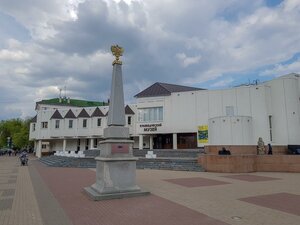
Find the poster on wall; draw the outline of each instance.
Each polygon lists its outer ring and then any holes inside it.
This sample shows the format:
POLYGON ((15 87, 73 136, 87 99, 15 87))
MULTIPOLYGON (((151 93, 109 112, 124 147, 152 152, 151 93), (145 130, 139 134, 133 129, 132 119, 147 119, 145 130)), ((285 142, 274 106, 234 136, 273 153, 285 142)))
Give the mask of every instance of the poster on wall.
POLYGON ((198 126, 198 144, 201 144, 208 143, 208 125, 200 125, 202 126, 198 126))

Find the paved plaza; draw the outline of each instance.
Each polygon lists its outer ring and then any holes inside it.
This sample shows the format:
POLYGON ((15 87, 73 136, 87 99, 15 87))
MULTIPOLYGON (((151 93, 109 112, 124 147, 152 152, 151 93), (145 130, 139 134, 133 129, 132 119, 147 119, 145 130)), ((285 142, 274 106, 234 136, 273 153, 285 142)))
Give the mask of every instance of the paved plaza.
POLYGON ((101 201, 96 202, 89 199, 82 189, 95 183, 95 170, 89 169, 48 167, 42 164, 35 158, 31 158, 28 166, 20 166, 17 157, 0 156, 0 225, 7 225, 88 225, 98 224, 105 225, 223 225, 227 224, 238 225, 299 225, 300 217, 300 173, 265 173, 261 172, 244 174, 234 174, 153 170, 137 170, 137 184, 143 189, 150 191, 151 195, 139 197, 101 201))

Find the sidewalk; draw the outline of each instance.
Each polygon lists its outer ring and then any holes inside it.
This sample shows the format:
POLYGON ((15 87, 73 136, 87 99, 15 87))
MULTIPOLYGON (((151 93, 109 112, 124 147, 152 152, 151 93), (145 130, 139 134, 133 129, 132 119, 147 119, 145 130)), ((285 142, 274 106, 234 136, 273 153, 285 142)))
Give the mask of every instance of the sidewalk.
POLYGON ((300 173, 262 173, 240 174, 220 174, 216 173, 150 170, 137 170, 137 183, 144 189, 151 191, 150 196, 94 202, 89 199, 83 191, 83 187, 89 186, 95 182, 95 172, 90 169, 68 168, 53 168, 45 166, 36 160, 30 160, 28 168, 19 166, 18 157, 0 157, 0 225, 24 225, 31 224, 56 225, 91 225, 95 224, 112 225, 196 225, 223 225, 227 224, 238 225, 298 225, 300 217, 300 173))
POLYGON ((18 157, 12 156, 1 156, 0 159, 0 225, 39 225, 43 224, 39 209, 33 189, 29 173, 27 166, 20 166, 18 157))

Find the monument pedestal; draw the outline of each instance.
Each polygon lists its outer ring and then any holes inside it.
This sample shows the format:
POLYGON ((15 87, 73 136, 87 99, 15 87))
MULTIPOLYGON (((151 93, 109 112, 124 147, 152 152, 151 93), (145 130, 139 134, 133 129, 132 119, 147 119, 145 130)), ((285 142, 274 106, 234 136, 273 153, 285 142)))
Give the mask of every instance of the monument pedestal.
POLYGON ((133 141, 129 140, 115 139, 109 139, 111 140, 106 140, 99 143, 101 151, 100 156, 95 158, 97 164, 96 171, 96 183, 89 187, 84 188, 88 195, 94 200, 100 200, 122 198, 129 197, 142 196, 150 193, 146 191, 143 191, 137 186, 135 181, 136 177, 136 164, 137 158, 132 156, 132 147, 133 141))

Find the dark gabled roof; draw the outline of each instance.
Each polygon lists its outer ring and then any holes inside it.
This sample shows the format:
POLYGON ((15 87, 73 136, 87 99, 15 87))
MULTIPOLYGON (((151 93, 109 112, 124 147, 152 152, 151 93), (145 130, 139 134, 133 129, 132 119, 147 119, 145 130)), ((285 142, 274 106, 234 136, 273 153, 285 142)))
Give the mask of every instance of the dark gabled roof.
POLYGON ((93 113, 92 113, 91 117, 104 117, 104 115, 102 111, 97 107, 93 113))
POLYGON ((32 123, 36 123, 37 121, 37 115, 33 117, 30 121, 32 123))
POLYGON ((198 88, 172 84, 162 83, 157 82, 152 85, 134 96, 135 97, 139 98, 140 97, 147 97, 164 96, 168 96, 172 94, 170 93, 177 92, 195 91, 197 90, 203 90, 205 89, 198 88))
POLYGON ((80 118, 88 118, 91 116, 85 111, 87 110, 83 109, 82 110, 78 115, 77 117, 80 118))
POLYGON ((62 115, 60 114, 58 110, 56 110, 53 114, 50 119, 63 119, 62 115))
POLYGON ((128 115, 134 115, 135 114, 131 108, 127 105, 126 104, 125 110, 125 114, 128 115))
POLYGON ((64 118, 76 118, 76 117, 71 109, 66 113, 66 114, 64 118))

